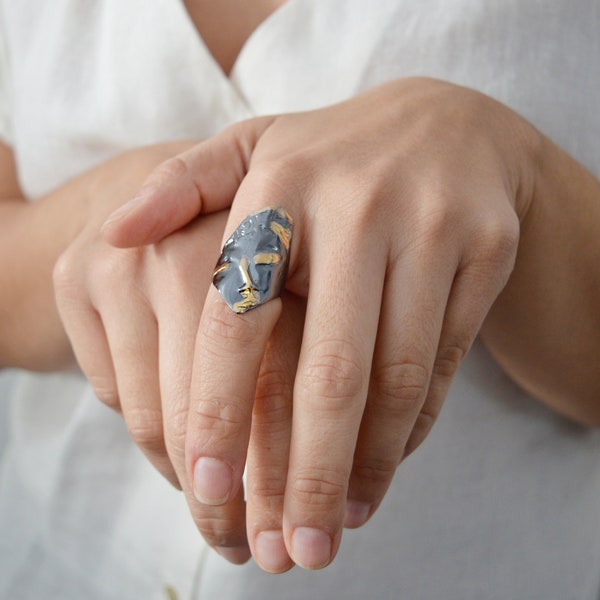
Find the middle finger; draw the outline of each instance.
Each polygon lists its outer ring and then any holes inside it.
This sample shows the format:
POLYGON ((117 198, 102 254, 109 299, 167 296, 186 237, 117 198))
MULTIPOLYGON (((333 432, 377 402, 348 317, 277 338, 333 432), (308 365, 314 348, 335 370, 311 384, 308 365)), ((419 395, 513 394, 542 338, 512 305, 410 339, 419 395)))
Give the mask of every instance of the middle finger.
POLYGON ((285 498, 284 529, 288 550, 296 563, 306 568, 322 568, 332 561, 340 542, 349 476, 358 432, 366 398, 372 357, 378 323, 386 260, 384 244, 371 244, 372 237, 361 231, 358 236, 354 227, 341 225, 335 232, 324 223, 320 225, 314 224, 310 250, 311 262, 311 282, 302 347, 294 389, 294 410, 289 471, 285 498))

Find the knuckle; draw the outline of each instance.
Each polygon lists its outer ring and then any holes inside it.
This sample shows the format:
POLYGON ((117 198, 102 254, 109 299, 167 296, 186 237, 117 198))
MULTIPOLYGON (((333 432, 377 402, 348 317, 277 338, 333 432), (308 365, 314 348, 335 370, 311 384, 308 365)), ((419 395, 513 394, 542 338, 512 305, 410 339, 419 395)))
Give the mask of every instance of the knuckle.
MULTIPOLYGON (((279 454, 288 452, 292 415, 292 384, 284 370, 276 368, 263 368, 258 379, 254 402, 252 418, 252 440, 257 452, 262 456, 273 456, 275 452, 279 454)), ((258 474, 262 477, 263 470, 258 474)))
POLYGON ((353 476, 358 479, 369 484, 374 484, 378 486, 386 485, 390 482, 394 475, 398 464, 395 460, 388 458, 375 459, 373 458, 369 460, 353 465, 353 476))
POLYGON ((143 258, 144 248, 122 249, 111 248, 103 244, 84 251, 74 248, 69 248, 60 255, 54 265, 52 273, 52 282, 59 303, 69 302, 74 303, 83 299, 97 300, 112 299, 116 291, 121 292, 121 288, 115 288, 115 284, 122 284, 133 290, 131 283, 135 277, 143 258))
POLYGON ((299 149, 293 152, 289 152, 270 161, 264 171, 262 171, 262 179, 267 186, 274 186, 276 191, 286 190, 287 184, 292 183, 299 178, 303 178, 315 171, 316 165, 316 160, 313 152, 306 149, 299 149))
POLYGON ((308 150, 299 150, 295 152, 289 152, 282 156, 268 157, 265 161, 254 168, 250 185, 254 196, 277 202, 280 198, 293 197, 302 193, 307 181, 311 181, 315 178, 316 163, 314 158, 308 150))
POLYGON ((115 382, 104 376, 88 375, 88 379, 93 389, 96 396, 103 404, 116 411, 120 411, 120 399, 115 382))
POLYGON ((516 259, 519 241, 519 225, 517 220, 515 224, 509 219, 503 217, 491 218, 481 226, 479 231, 472 244, 471 256, 465 272, 479 282, 483 289, 496 294, 504 287, 513 269, 516 259))
POLYGON ((248 494, 259 498, 262 503, 266 501, 272 506, 282 506, 285 492, 285 481, 280 470, 273 468, 266 469, 266 468, 254 473, 253 477, 248 479, 248 494))
POLYGON ((418 432, 420 432, 421 439, 424 439, 435 423, 439 414, 440 406, 430 406, 426 403, 419 414, 415 425, 413 429, 418 432))
POLYGON ((136 268, 133 263, 139 255, 138 249, 130 250, 111 250, 104 252, 98 252, 88 258, 84 267, 85 280, 78 284, 84 286, 90 302, 100 311, 126 297, 140 296, 140 291, 136 284, 136 268))
POLYGON ((434 189, 429 191, 426 197, 418 207, 415 213, 416 222, 414 228, 415 233, 421 243, 425 245, 434 245, 445 244, 448 237, 453 227, 453 222, 455 219, 456 207, 456 203, 452 202, 449 194, 445 191, 434 189))
POLYGON ((159 177, 170 178, 174 177, 175 178, 184 177, 189 174, 188 164, 179 156, 175 156, 170 158, 169 158, 163 162, 157 167, 156 174, 159 177))
POLYGON ((164 444, 164 436, 162 420, 162 416, 159 411, 147 409, 136 409, 128 411, 126 418, 127 427, 130 435, 134 442, 141 448, 154 453, 164 453, 165 449, 164 444))
POLYGON ((433 375, 447 379, 452 378, 455 374, 467 353, 470 343, 463 343, 440 346, 437 353, 433 368, 433 375))
POLYGON ((516 255, 519 239, 519 224, 516 215, 511 215, 509 218, 502 215, 498 215, 494 218, 489 218, 481 226, 477 253, 483 261, 495 264, 499 264, 512 263, 516 255))
POLYGON ((237 403, 232 403, 230 399, 214 397, 209 400, 203 400, 191 405, 191 409, 194 414, 194 429, 198 432, 203 432, 218 439, 222 442, 238 439, 242 432, 247 421, 245 411, 242 411, 237 403))
POLYGON ((433 427, 439 413, 439 408, 429 408, 425 405, 416 420, 411 433, 404 449, 402 460, 406 458, 418 448, 425 439, 433 427))
POLYGON ((181 436, 177 436, 165 437, 165 449, 169 458, 176 469, 184 465, 185 457, 185 436, 181 436))
POLYGON ((188 414, 187 409, 183 410, 179 410, 169 415, 168 419, 165 419, 164 426, 165 446, 169 456, 175 465, 183 464, 185 455, 185 445, 187 418, 188 414))
POLYGON ((385 364, 379 367, 373 375, 379 401, 389 416, 405 417, 407 412, 412 412, 415 408, 421 405, 427 393, 430 377, 429 370, 421 364, 408 360, 402 360, 385 364))
POLYGON ((337 471, 323 469, 300 472, 293 479, 290 491, 294 499, 302 505, 311 509, 328 511, 335 507, 339 506, 341 501, 346 498, 347 478, 337 471))
POLYGON ((304 387, 309 397, 317 397, 332 400, 344 400, 357 397, 365 391, 367 377, 364 369, 356 358, 359 354, 350 342, 340 340, 322 342, 315 347, 310 354, 315 357, 310 360, 303 374, 304 387))
POLYGON ((277 413, 287 408, 293 393, 292 386, 292 382, 286 369, 275 366, 263 366, 260 371, 257 381, 255 397, 255 406, 260 409, 261 413, 277 413))
POLYGON ((70 290, 77 290, 79 287, 76 280, 76 272, 73 255, 68 251, 64 251, 59 257, 53 267, 52 278, 54 289, 58 292, 64 293, 70 290))
POLYGON ((422 215, 420 223, 423 234, 428 240, 441 240, 445 238, 449 229, 450 212, 446 203, 439 199, 430 202, 426 213, 422 215))
POLYGON ((224 302, 218 302, 214 306, 204 328, 208 342, 208 348, 220 348, 225 345, 233 351, 234 349, 247 347, 255 341, 259 333, 258 321, 253 318, 234 314, 224 302))
POLYGON ((246 543, 245 535, 239 531, 235 524, 225 517, 212 515, 197 514, 195 517, 196 526, 210 547, 226 547, 231 546, 233 547, 242 545, 246 543))
POLYGON ((132 275, 132 264, 141 253, 141 249, 111 249, 105 252, 99 252, 95 254, 89 262, 87 269, 89 273, 91 282, 103 283, 117 281, 125 281, 132 275))

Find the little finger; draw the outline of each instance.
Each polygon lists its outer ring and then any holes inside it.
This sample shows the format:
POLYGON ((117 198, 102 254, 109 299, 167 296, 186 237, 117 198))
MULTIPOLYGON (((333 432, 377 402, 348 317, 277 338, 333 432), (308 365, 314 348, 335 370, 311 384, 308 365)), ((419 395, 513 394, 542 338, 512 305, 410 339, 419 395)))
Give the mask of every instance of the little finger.
POLYGON ((453 265, 440 269, 439 260, 429 254, 415 257, 408 253, 401 257, 388 275, 384 291, 380 324, 372 371, 368 398, 362 422, 350 479, 345 527, 360 527, 372 515, 384 496, 402 458, 405 446, 427 396, 453 274, 453 265))

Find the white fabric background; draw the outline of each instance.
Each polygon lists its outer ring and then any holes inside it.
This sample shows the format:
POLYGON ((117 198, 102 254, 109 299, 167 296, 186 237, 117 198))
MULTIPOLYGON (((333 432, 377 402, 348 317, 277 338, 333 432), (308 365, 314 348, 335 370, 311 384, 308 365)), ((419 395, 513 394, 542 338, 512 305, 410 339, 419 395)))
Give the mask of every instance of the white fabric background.
POLYGON ((9 407, 10 405, 8 399, 12 392, 12 387, 14 382, 15 374, 11 372, 7 372, 3 373, 0 373, 0 461, 5 447, 8 442, 8 423, 9 407))
MULTIPOLYGON (((254 565, 232 567, 203 547, 188 516, 182 498, 157 476, 129 440, 122 422, 96 401, 86 383, 78 376, 19 374, 11 403, 10 437, 0 472, 0 597, 77 599, 166 598, 165 585, 172 585, 182 598, 387 598, 465 600, 598 600, 600 593, 600 434, 568 424, 526 396, 504 376, 478 343, 455 381, 439 422, 427 442, 401 468, 381 510, 364 529, 347 533, 335 565, 317 574, 296 570, 277 578, 260 573, 254 565)), ((52 3, 4 0, 0 9, 0 27, 8 53, 8 68, 0 85, 0 109, 8 107, 5 129, 17 155, 23 189, 33 200, 88 167, 128 147, 181 137, 207 137, 231 122, 256 114, 312 108, 345 98, 389 78, 420 74, 439 77, 479 89, 512 106, 599 175, 600 11, 597 0, 384 0, 368 4, 360 0, 292 0, 257 29, 244 49, 228 81, 206 51, 178 0, 105 0, 56 0, 52 3)))

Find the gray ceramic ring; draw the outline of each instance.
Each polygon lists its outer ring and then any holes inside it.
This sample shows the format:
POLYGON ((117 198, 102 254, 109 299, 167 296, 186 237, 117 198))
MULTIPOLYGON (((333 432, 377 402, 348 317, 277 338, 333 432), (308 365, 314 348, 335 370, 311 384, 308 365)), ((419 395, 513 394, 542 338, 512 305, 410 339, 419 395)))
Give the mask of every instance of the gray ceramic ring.
POLYGON ((293 225, 293 219, 283 207, 268 207, 245 218, 225 244, 213 274, 213 283, 228 305, 234 312, 240 314, 257 307, 272 299, 280 296, 284 287, 288 269, 293 225))

